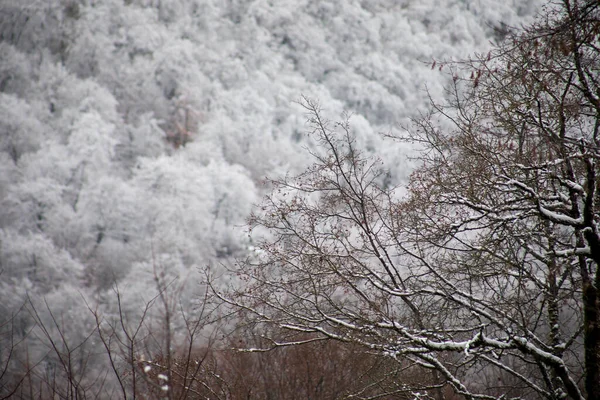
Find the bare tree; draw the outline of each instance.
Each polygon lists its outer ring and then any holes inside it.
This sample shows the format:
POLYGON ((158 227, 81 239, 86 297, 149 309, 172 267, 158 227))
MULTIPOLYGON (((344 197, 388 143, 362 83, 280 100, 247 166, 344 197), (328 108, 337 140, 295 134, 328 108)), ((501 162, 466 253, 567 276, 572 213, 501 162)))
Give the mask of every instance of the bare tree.
POLYGON ((406 196, 381 184, 386 170, 378 160, 362 156, 346 122, 333 124, 324 119, 317 103, 304 99, 313 133, 323 152, 312 152, 315 163, 299 176, 271 181, 275 188, 249 222, 252 228, 268 232, 265 240, 259 244, 260 254, 239 264, 239 274, 249 285, 220 296, 225 300, 254 314, 256 323, 274 325, 310 337, 295 342, 272 337, 272 345, 285 346, 325 338, 358 345, 392 359, 428 370, 419 386, 411 382, 410 390, 441 398, 447 388, 466 398, 497 398, 600 399, 600 264, 599 197, 600 127, 600 4, 596 1, 565 0, 548 6, 536 24, 511 37, 494 52, 464 63, 450 65, 453 77, 449 105, 433 105, 433 111, 418 121, 405 138, 418 146, 422 165, 412 174, 406 196))
POLYGON ((88 329, 84 332, 75 332, 73 327, 68 326, 73 320, 54 310, 46 299, 27 298, 27 302, 0 326, 0 399, 55 399, 140 399, 159 398, 183 400, 187 399, 226 398, 226 389, 216 372, 217 364, 212 351, 216 334, 211 303, 206 292, 193 309, 184 309, 181 299, 181 285, 172 280, 167 281, 156 267, 154 273, 157 292, 154 297, 144 303, 139 310, 126 309, 121 291, 115 282, 114 289, 115 312, 87 304, 91 317, 81 324, 88 329))
POLYGON ((326 340, 326 338, 315 338, 314 335, 283 330, 278 333, 271 331, 257 330, 250 326, 243 329, 237 329, 229 340, 230 350, 221 350, 217 356, 218 372, 227 387, 228 399, 336 399, 350 398, 413 399, 404 382, 419 382, 423 379, 421 370, 408 365, 400 365, 392 360, 380 357, 376 353, 367 351, 359 345, 326 340), (275 336, 281 341, 277 343, 271 342, 275 336), (301 342, 302 345, 282 345, 301 342))

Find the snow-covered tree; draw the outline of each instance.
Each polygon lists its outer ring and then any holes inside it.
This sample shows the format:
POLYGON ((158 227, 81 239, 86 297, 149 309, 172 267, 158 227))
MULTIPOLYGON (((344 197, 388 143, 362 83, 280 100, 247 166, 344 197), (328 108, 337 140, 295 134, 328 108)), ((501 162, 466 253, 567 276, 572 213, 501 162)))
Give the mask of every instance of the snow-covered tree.
MULTIPOLYGON (((122 309, 133 322, 157 291, 156 271, 182 295, 181 305, 193 314, 206 268, 235 280, 220 266, 247 253, 250 242, 240 228, 252 204, 267 188, 260 183, 265 175, 299 171, 308 161, 300 150, 304 145, 318 152, 304 134, 304 120, 294 101, 303 93, 320 98, 333 115, 346 110, 355 114, 352 130, 361 146, 395 164, 382 180, 389 186, 407 179, 409 145, 384 143, 377 134, 423 110, 427 97, 422 85, 426 79, 431 93, 440 93, 445 77, 424 63, 433 57, 452 58, 489 46, 488 41, 500 39, 502 23, 515 26, 531 17, 540 0, 499 2, 491 0, 349 1, 179 0, 1 0, 0 5, 0 303, 0 326, 5 329, 0 351, 11 349, 10 333, 13 326, 23 326, 21 348, 47 350, 43 332, 29 329, 63 316, 66 323, 48 334, 59 341, 61 331, 71 347, 93 323, 88 307, 76 300, 85 299, 102 316, 118 317, 114 286, 122 288, 122 309), (40 316, 19 312, 30 297, 40 316)), ((178 333, 185 332, 183 319, 169 326, 178 333)), ((99 344, 97 335, 83 346, 86 352, 99 344)))
POLYGON ((597 1, 565 1, 548 7, 536 23, 509 38, 502 47, 466 63, 449 65, 454 80, 448 105, 434 104, 432 113, 417 121, 404 138, 419 147, 419 165, 406 188, 388 188, 380 183, 386 171, 380 161, 363 155, 347 123, 331 124, 313 101, 304 100, 316 142, 325 150, 312 152, 315 163, 299 176, 272 181, 275 188, 251 219, 251 228, 267 233, 256 255, 239 264, 239 272, 251 284, 228 293, 216 291, 223 299, 253 315, 256 323, 278 326, 289 333, 286 337, 272 336, 266 347, 286 346, 326 339, 354 343, 398 362, 398 369, 422 368, 423 379, 405 390, 439 397, 449 388, 466 399, 499 398, 598 399, 600 395, 600 264, 598 195, 600 88, 598 79, 600 7, 597 1))

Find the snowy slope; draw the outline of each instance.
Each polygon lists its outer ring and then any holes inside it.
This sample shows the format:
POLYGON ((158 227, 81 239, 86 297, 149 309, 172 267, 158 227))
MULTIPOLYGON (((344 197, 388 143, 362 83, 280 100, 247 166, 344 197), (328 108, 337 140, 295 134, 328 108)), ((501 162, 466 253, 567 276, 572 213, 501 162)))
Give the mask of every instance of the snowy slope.
POLYGON ((410 150, 382 140, 377 133, 393 130, 427 108, 426 86, 433 97, 442 98, 447 75, 430 67, 433 59, 462 59, 476 51, 486 52, 505 25, 518 26, 532 19, 541 1, 444 0, 179 0, 175 1, 145 0, 1 0, 0 5, 0 303, 0 316, 21 304, 26 292, 57 299, 57 309, 71 309, 73 321, 88 311, 76 299, 78 290, 101 304, 115 280, 128 288, 128 300, 143 299, 153 287, 153 267, 159 266, 170 276, 196 280, 205 266, 245 255, 248 243, 241 227, 252 206, 261 196, 263 176, 297 171, 306 164, 305 146, 309 146, 302 109, 295 103, 302 94, 320 101, 327 116, 335 120, 344 110, 353 113, 351 124, 364 149, 393 163, 392 179, 400 183, 411 170, 405 158, 410 150))

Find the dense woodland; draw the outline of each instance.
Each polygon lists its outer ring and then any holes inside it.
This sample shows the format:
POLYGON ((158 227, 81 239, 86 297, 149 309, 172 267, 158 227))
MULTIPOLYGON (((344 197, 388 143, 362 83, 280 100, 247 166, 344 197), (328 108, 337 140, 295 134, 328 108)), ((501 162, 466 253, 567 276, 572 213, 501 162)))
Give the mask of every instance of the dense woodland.
POLYGON ((468 0, 443 1, 91 0, 0 0, 0 398, 35 399, 133 398, 210 399, 462 398, 597 399, 600 392, 600 325, 598 205, 599 53, 600 20, 597 2, 569 0, 565 2, 468 0))

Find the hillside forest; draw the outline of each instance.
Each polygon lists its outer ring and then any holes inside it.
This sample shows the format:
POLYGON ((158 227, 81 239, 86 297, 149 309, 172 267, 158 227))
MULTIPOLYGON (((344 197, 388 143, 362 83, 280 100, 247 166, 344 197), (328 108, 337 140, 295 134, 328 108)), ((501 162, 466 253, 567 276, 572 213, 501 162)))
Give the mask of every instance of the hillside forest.
POLYGON ((509 399, 600 399, 600 198, 600 141, 600 8, 595 0, 528 1, 458 0, 0 0, 0 399, 509 399))

